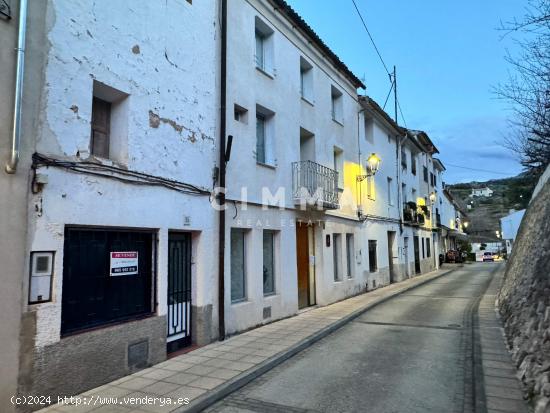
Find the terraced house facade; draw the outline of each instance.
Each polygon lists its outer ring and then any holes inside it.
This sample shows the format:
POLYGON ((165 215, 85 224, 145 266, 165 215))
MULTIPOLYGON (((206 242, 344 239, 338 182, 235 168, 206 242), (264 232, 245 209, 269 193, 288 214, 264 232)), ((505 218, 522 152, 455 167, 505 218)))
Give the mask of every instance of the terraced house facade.
POLYGON ((1 257, 5 280, 7 336, 2 335, 3 351, 2 406, 10 393, 75 394, 166 359, 167 354, 190 345, 201 345, 296 313, 307 307, 327 304, 436 269, 442 247, 440 217, 454 206, 441 206, 443 165, 432 156, 438 152, 426 133, 403 129, 370 98, 357 93, 366 86, 283 0, 168 1, 159 8, 148 2, 73 2, 50 0, 42 2, 11 1, 11 19, 0 20, 0 29, 14 50, 23 41, 25 66, 18 64, 15 52, 0 51, 13 70, 4 73, 0 154, 10 173, 1 172, 2 240, 1 257), (20 244, 20 255, 6 255, 7 241, 20 244), (23 101, 15 100, 16 91, 6 88, 15 78, 22 91, 23 101), (71 365, 83 365, 75 375, 71 365))

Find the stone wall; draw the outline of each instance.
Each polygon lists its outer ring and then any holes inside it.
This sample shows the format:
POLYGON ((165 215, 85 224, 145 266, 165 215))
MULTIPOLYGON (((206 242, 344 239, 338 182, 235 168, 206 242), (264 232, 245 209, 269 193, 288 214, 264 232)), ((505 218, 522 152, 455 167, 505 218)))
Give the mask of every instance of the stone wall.
POLYGON ((524 386, 525 395, 529 400, 537 413, 550 413, 550 181, 547 180, 531 201, 521 224, 511 256, 507 264, 505 276, 498 298, 498 306, 504 322, 506 337, 518 370, 518 375, 524 386))

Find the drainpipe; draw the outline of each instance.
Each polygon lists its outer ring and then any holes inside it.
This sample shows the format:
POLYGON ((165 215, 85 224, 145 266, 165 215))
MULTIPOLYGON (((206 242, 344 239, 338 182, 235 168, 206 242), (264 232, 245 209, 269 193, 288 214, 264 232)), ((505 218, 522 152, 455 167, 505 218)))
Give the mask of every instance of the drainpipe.
MULTIPOLYGON (((365 108, 363 108, 358 112, 357 117, 357 124, 358 128, 357 132, 358 154, 358 164, 361 172, 362 174, 362 165, 361 160, 362 162, 361 155, 362 155, 361 151, 360 130, 360 115, 365 112, 365 108)), ((359 195, 358 204, 358 208, 362 208, 362 183, 356 181, 356 186, 358 186, 358 197, 359 195)))
POLYGON ((221 0, 221 56, 220 79, 220 86, 221 90, 220 97, 220 136, 219 159, 220 176, 219 185, 223 190, 219 194, 219 213, 218 256, 218 284, 219 288, 218 303, 219 337, 220 341, 225 339, 225 234, 225 194, 226 162, 226 92, 227 56, 227 0, 221 0))
POLYGON ((22 93, 23 89, 25 50, 26 25, 27 15, 27 0, 20 0, 18 36, 16 70, 15 89, 14 110, 12 140, 12 146, 10 158, 5 167, 6 173, 13 174, 16 172, 20 151, 21 119, 22 93))

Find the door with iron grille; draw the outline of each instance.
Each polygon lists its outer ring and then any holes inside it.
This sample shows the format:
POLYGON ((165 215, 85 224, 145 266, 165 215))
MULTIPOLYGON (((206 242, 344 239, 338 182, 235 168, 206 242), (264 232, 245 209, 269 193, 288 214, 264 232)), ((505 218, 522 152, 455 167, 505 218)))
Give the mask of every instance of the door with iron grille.
POLYGON ((175 351, 191 343, 191 233, 170 233, 168 245, 168 282, 167 301, 168 305, 167 314, 167 348, 168 352, 175 351))

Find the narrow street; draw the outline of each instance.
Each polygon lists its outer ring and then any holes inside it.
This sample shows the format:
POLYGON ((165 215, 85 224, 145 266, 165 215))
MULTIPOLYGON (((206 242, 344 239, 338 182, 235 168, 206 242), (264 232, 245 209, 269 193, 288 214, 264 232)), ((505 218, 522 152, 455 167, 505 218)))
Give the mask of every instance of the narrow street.
POLYGON ((473 313, 493 277, 503 266, 493 263, 475 263, 464 267, 376 306, 340 329, 210 408, 208 412, 295 412, 309 411, 324 412, 455 412, 472 411, 472 387, 475 383, 471 360, 473 313))

